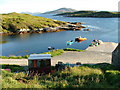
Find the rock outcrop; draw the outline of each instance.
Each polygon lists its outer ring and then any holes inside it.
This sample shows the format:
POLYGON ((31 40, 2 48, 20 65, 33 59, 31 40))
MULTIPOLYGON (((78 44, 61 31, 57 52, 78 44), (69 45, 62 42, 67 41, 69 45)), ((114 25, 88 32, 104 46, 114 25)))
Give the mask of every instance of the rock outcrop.
POLYGON ((112 64, 116 66, 118 70, 119 69, 120 71, 120 42, 119 44, 116 48, 112 53, 112 64))

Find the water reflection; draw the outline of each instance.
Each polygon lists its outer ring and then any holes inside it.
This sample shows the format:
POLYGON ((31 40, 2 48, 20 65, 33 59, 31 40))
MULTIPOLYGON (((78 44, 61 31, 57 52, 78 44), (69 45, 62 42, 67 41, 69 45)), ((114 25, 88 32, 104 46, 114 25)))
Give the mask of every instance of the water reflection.
POLYGON ((19 51, 15 54, 17 54, 25 52, 28 53, 26 52, 30 52, 30 50, 22 50, 24 51, 19 51))
POLYGON ((0 40, 0 44, 3 44, 8 42, 9 41, 4 41, 0 40))
POLYGON ((21 34, 17 37, 20 38, 21 40, 25 40, 29 38, 30 38, 30 34, 28 33, 26 34, 21 34))

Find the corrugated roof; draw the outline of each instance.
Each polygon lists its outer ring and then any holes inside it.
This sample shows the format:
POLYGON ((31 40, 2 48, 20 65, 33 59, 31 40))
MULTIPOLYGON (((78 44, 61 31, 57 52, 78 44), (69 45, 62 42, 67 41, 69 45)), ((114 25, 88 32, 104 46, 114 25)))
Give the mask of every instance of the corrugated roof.
POLYGON ((29 58, 28 59, 28 60, 41 59, 51 59, 51 54, 31 54, 29 58))

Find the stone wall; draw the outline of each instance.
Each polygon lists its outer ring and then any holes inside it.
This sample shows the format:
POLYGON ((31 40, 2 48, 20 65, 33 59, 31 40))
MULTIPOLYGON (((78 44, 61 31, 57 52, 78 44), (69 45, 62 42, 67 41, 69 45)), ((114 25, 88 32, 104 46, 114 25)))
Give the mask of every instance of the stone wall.
POLYGON ((120 43, 119 43, 115 50, 112 52, 112 64, 115 65, 120 71, 120 43))

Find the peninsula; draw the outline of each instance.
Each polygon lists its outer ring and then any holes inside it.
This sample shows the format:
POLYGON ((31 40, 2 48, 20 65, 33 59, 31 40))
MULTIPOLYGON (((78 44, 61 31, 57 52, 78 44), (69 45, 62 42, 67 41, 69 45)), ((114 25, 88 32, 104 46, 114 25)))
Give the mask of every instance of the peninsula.
POLYGON ((74 12, 70 12, 58 14, 55 15, 60 15, 68 17, 92 17, 105 18, 119 17, 120 17, 120 12, 116 12, 104 11, 78 11, 74 12))
POLYGON ((16 34, 31 33, 36 33, 51 32, 55 32, 69 30, 81 30, 82 28, 86 28, 80 24, 83 24, 79 22, 66 22, 55 20, 42 17, 34 16, 33 16, 29 14, 23 14, 17 13, 13 12, 15 13, 2 14, 2 28, 0 32, 0 34, 6 34, 4 35, 8 34, 6 35, 12 34, 16 34))
POLYGON ((33 16, 29 14, 23 14, 12 12, 14 13, 2 14, 2 26, 1 33, 16 33, 20 31, 28 31, 26 32, 30 31, 29 32, 31 31, 42 30, 42 28, 53 27, 53 28, 56 27, 61 26, 66 24, 66 22, 58 21, 59 20, 54 20, 42 17, 34 16, 33 16))

